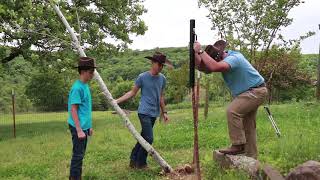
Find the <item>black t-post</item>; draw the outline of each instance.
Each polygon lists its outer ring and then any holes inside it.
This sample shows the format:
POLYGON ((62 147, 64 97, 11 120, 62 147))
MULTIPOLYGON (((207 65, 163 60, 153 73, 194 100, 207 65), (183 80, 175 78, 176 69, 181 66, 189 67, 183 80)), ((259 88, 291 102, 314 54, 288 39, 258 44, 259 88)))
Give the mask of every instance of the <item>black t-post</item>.
POLYGON ((192 88, 194 87, 195 81, 195 56, 193 48, 193 45, 195 41, 195 21, 196 20, 192 19, 190 21, 190 34, 189 51, 190 64, 189 67, 189 87, 192 88))

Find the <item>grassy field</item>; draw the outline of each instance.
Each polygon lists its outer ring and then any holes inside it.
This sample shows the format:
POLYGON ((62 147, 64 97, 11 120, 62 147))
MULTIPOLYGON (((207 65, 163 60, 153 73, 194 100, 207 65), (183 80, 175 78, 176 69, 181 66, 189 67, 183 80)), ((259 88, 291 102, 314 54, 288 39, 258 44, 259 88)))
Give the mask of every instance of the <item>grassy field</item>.
MULTIPOLYGON (((11 115, 0 115, 0 179, 68 179, 71 151, 71 139, 66 123, 66 113, 31 114, 17 115, 17 139, 12 138, 11 115)), ((281 138, 277 138, 265 113, 262 108, 259 109, 257 124, 259 152, 259 161, 270 164, 279 170, 285 175, 292 168, 308 160, 315 160, 320 161, 320 142, 319 138, 320 132, 320 105, 315 103, 291 103, 293 104, 272 105, 271 110, 283 135, 281 138)), ((108 112, 94 112, 93 124, 94 128, 94 135, 90 138, 84 164, 84 169, 83 173, 84 179, 167 179, 158 174, 161 170, 160 166, 149 156, 148 160, 150 168, 145 171, 133 170, 128 167, 130 150, 136 142, 124 125, 119 117, 108 112)), ((193 125, 191 109, 176 109, 169 112, 171 122, 167 124, 157 122, 154 129, 155 134, 154 147, 173 168, 192 161, 193 141, 193 125)), ((225 107, 216 107, 212 105, 209 111, 209 116, 208 120, 203 120, 203 109, 200 109, 199 137, 200 157, 203 179, 249 179, 243 172, 232 170, 225 171, 219 168, 217 164, 212 160, 212 150, 229 145, 225 113, 225 107)), ((136 113, 131 113, 130 118, 139 131, 140 129, 136 113)))

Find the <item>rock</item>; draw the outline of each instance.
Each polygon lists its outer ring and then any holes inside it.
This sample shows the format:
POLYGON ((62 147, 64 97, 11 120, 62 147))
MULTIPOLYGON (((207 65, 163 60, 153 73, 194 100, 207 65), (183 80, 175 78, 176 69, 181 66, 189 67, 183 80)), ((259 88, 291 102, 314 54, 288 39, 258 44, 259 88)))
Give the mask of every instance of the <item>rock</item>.
POLYGON ((284 180, 283 176, 276 170, 269 165, 265 165, 263 168, 263 179, 278 180, 284 180))
POLYGON ((194 172, 194 169, 191 165, 187 164, 186 164, 184 168, 186 172, 186 173, 190 174, 194 172))
POLYGON ((255 178, 258 176, 259 172, 260 163, 256 159, 242 155, 226 155, 216 150, 213 153, 213 158, 219 163, 221 167, 226 168, 235 168, 243 170, 247 172, 251 177, 255 178))
POLYGON ((286 180, 320 180, 320 162, 310 160, 298 166, 287 175, 286 180))

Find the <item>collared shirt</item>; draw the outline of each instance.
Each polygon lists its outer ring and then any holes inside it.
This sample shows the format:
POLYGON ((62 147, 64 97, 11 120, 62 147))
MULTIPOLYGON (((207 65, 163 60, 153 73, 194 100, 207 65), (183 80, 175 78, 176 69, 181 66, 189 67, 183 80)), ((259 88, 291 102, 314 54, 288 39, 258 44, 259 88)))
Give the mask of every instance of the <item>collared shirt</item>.
POLYGON ((227 86, 230 90, 232 94, 234 97, 246 91, 252 87, 258 86, 264 82, 264 79, 259 73, 249 62, 240 52, 228 50, 228 55, 223 61, 229 64, 231 66, 230 67, 229 71, 223 72, 222 75, 227 86))

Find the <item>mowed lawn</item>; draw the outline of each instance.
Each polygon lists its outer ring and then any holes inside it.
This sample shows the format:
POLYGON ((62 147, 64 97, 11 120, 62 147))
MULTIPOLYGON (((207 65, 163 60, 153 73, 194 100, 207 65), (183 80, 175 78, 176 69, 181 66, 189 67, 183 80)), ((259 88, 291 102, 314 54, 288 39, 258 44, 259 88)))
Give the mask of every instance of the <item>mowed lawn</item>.
MULTIPOLYGON (((66 113, 39 113, 37 114, 29 114, 17 115, 17 139, 12 138, 12 116, 0 114, 0 179, 68 179, 71 151, 71 138, 66 122, 66 113)), ((278 139, 264 111, 260 106, 257 119, 259 158, 260 162, 270 164, 285 175, 291 169, 308 160, 315 160, 320 161, 320 103, 297 103, 277 105, 272 105, 271 110, 283 136, 278 139)), ((128 167, 131 150, 136 141, 129 132, 120 117, 109 112, 93 112, 93 119, 94 134, 89 140, 88 146, 84 162, 83 179, 167 179, 159 174, 162 168, 150 157, 148 158, 149 170, 133 170, 128 167)), ((191 109, 178 109, 169 111, 171 122, 167 124, 157 121, 154 130, 154 147, 173 168, 186 163, 192 162, 193 150, 193 122, 191 109)), ((212 159, 212 150, 224 147, 230 144, 227 131, 225 107, 216 107, 211 103, 208 120, 203 119, 203 109, 200 109, 199 136, 200 158, 203 179, 248 179, 245 173, 234 170, 222 170, 212 159)), ((135 111, 128 116, 140 132, 140 125, 135 111)))

